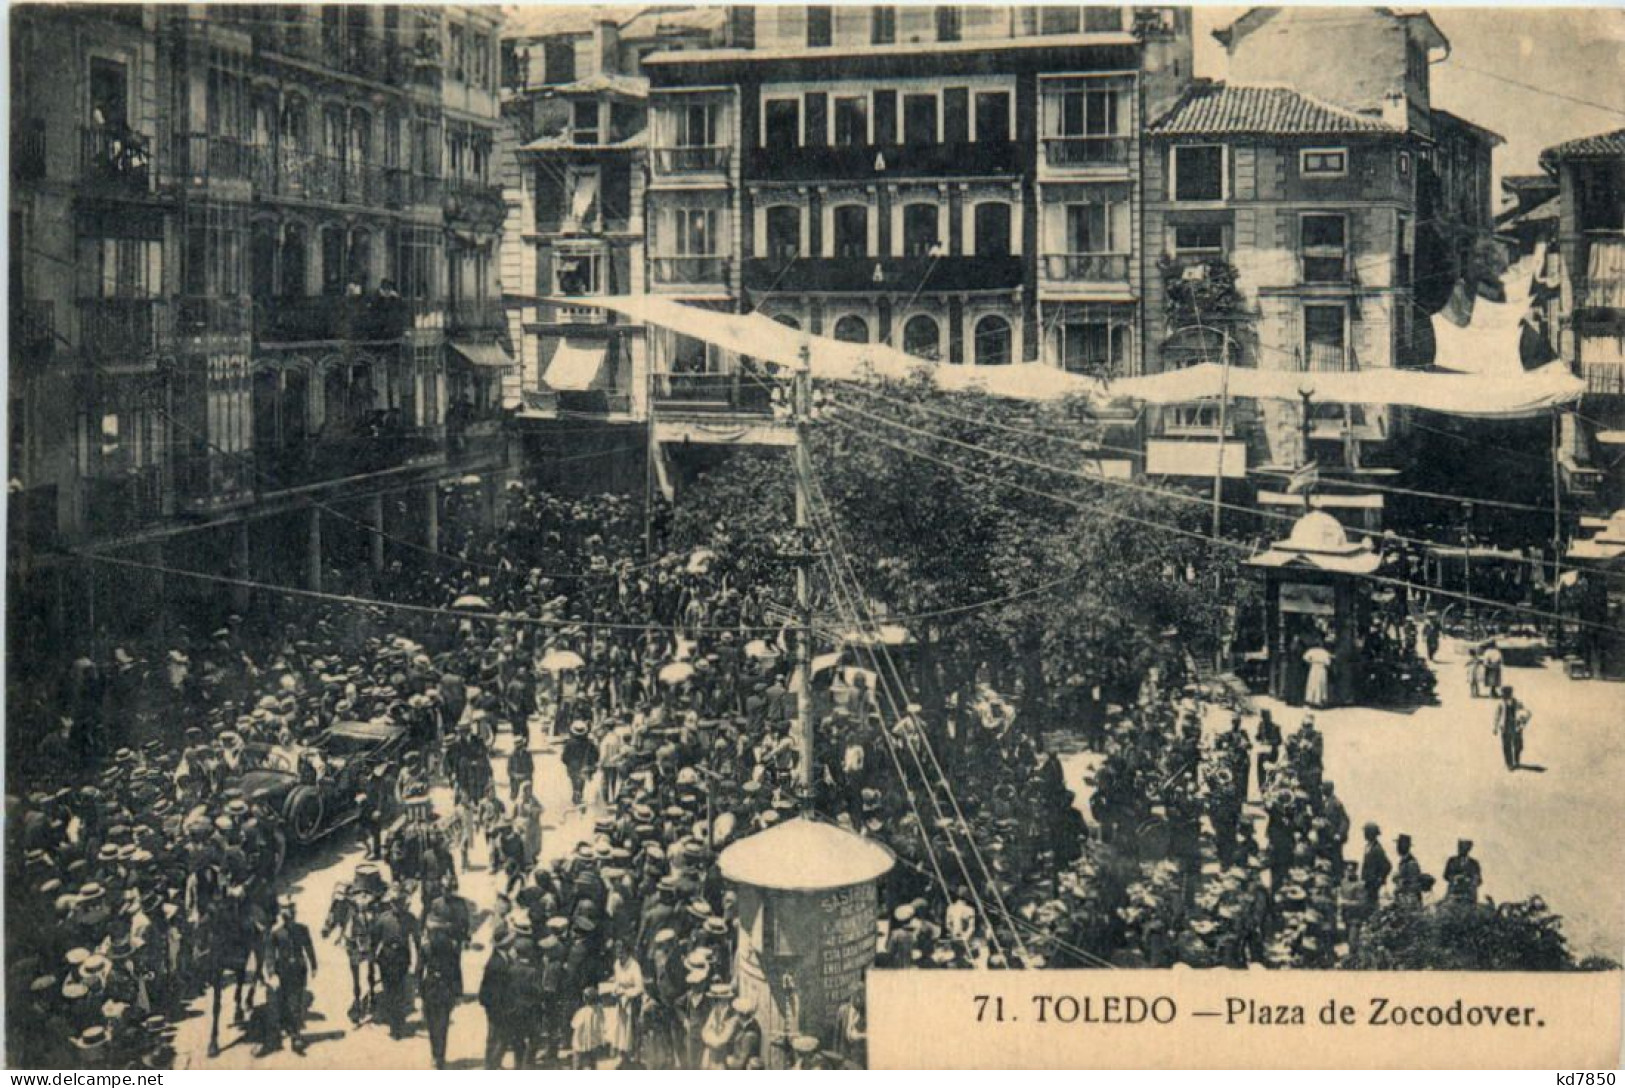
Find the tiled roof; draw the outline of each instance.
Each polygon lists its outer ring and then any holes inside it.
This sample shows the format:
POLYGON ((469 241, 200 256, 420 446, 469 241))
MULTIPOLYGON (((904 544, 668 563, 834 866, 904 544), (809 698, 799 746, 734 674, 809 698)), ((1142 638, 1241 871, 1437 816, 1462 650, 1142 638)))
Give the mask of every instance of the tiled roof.
POLYGON ((1399 134, 1403 131, 1383 121, 1323 102, 1286 87, 1229 85, 1213 83, 1192 86, 1172 108, 1148 128, 1151 135, 1310 135, 1364 133, 1399 134))
POLYGON ((1625 128, 1565 142, 1545 150, 1540 154, 1543 165, 1548 161, 1583 158, 1625 157, 1625 128))

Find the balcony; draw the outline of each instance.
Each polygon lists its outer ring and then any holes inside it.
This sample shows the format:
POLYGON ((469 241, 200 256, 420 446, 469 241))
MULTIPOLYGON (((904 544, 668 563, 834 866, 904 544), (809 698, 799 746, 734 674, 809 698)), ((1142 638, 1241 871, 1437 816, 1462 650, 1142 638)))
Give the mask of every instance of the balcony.
POLYGON ((664 286, 708 286, 725 288, 728 283, 731 261, 725 257, 710 255, 698 256, 665 256, 650 258, 653 283, 664 286))
POLYGON ((235 138, 205 133, 178 132, 171 135, 168 155, 163 158, 165 175, 193 184, 215 181, 248 181, 255 177, 253 149, 245 142, 235 138))
POLYGON ((298 343, 332 341, 399 341, 411 323, 411 305, 405 300, 374 297, 328 296, 299 296, 256 300, 253 313, 253 326, 256 339, 263 343, 298 343))
POLYGON ((1074 253, 1070 254, 1049 254, 1044 257, 1045 276, 1050 281, 1094 283, 1127 284, 1129 280, 1129 267, 1131 258, 1130 254, 1074 253))
POLYGON ((161 465, 149 465, 120 472, 94 475, 85 480, 83 496, 86 524, 94 536, 111 536, 132 531, 161 518, 164 513, 164 491, 161 465))
POLYGON ((295 15, 276 20, 251 20, 249 24, 257 49, 315 64, 373 81, 396 84, 404 81, 412 71, 413 51, 391 35, 299 20, 295 15))
POLYGON ((15 123, 12 134, 12 149, 11 172, 14 180, 39 180, 44 178, 46 173, 47 151, 45 120, 38 118, 22 118, 15 123))
POLYGON ((1130 137, 1117 135, 1086 135, 1082 136, 1051 136, 1044 139, 1044 161, 1048 167, 1059 170, 1110 169, 1127 169, 1131 144, 1130 137))
POLYGON ((448 333, 500 332, 507 328, 507 317, 503 302, 499 299, 464 299, 454 298, 447 303, 448 333))
POLYGON ((167 303, 159 299, 99 298, 79 301, 80 348, 86 360, 100 370, 146 370, 156 367, 158 355, 169 339, 167 303))
POLYGON ((739 413, 770 417, 773 413, 772 385, 763 378, 745 373, 722 374, 716 373, 658 373, 653 376, 653 397, 657 410, 702 413, 733 414, 739 413))
POLYGON ((174 300, 174 333, 180 337, 196 337, 210 335, 240 336, 249 333, 253 326, 253 307, 249 300, 240 298, 204 297, 184 296, 174 300))
POLYGON ((257 145, 242 148, 243 175, 252 179, 257 197, 274 197, 371 207, 400 207, 411 191, 409 175, 398 167, 388 167, 307 152, 296 148, 273 148, 257 145))
POLYGON ((1585 362, 1582 358, 1581 369, 1588 394, 1602 396, 1625 396, 1625 362, 1585 362))
POLYGON ((438 461, 446 453, 446 441, 439 429, 391 425, 383 412, 376 412, 337 428, 341 433, 319 440, 297 439, 255 451, 255 466, 265 492, 270 493, 341 480, 397 468, 438 461))
POLYGON ((462 220, 494 227, 501 224, 506 215, 506 207, 502 187, 480 181, 468 179, 448 179, 445 188, 445 213, 448 219, 462 220))
POLYGON ((796 292, 859 292, 892 291, 915 292, 1015 289, 1022 285, 1022 259, 1014 256, 954 256, 933 259, 929 257, 848 257, 799 259, 787 265, 783 258, 761 258, 748 260, 743 263, 744 286, 752 290, 796 292))
POLYGON ((80 167, 82 180, 88 185, 104 192, 125 195, 142 195, 151 191, 151 137, 124 126, 85 126, 80 129, 81 147, 80 167))
POLYGON ((722 174, 728 169, 730 148, 723 146, 682 146, 678 147, 664 147, 654 149, 655 167, 657 173, 677 175, 707 174, 722 174))
POLYGON ((752 148, 747 151, 746 174, 754 180, 778 180, 867 179, 894 176, 922 176, 933 177, 1018 175, 1022 169, 1021 144, 1008 141, 995 143, 971 143, 879 145, 851 145, 834 147, 752 148))

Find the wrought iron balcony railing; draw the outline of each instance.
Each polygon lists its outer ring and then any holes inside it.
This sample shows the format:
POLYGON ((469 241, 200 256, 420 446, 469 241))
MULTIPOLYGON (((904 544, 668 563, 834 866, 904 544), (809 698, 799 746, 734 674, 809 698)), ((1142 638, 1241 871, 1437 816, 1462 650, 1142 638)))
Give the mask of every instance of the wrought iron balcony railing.
POLYGON ((1086 253, 1050 254, 1045 256, 1045 270, 1048 280, 1100 283, 1126 283, 1129 278, 1130 254, 1086 253))
POLYGON ((725 146, 676 146, 656 148, 654 154, 656 172, 665 174, 716 173, 727 169, 729 157, 729 148, 725 146))
POLYGON ((690 256, 663 256, 652 258, 651 263, 654 282, 663 285, 723 285, 727 284, 730 261, 722 256, 690 256))
POLYGON ((123 125, 101 125, 81 127, 81 176, 86 183, 121 192, 134 194, 150 191, 152 172, 152 139, 148 136, 123 125))
POLYGON ((1051 136, 1044 139, 1045 158, 1048 165, 1055 168, 1068 168, 1126 166, 1129 158, 1130 137, 1117 135, 1084 135, 1080 136, 1051 136))

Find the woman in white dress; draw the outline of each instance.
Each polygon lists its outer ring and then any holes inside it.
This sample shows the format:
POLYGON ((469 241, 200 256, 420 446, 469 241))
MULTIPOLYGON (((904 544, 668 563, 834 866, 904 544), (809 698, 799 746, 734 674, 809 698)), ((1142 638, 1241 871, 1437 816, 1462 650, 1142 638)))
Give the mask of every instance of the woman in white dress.
POLYGON ((1331 653, 1323 646, 1315 646, 1305 653, 1303 659, 1308 666, 1308 673, 1305 688, 1305 704, 1316 709, 1327 707, 1329 700, 1329 673, 1333 659, 1331 653))

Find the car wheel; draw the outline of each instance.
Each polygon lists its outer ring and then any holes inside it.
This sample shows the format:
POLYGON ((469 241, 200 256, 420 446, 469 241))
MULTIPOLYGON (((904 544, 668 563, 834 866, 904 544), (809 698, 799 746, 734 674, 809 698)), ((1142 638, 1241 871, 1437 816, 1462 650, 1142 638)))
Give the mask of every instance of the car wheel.
POLYGON ((284 814, 285 823, 291 841, 303 845, 314 841, 320 830, 325 807, 319 792, 310 786, 301 786, 292 792, 285 803, 284 814))

